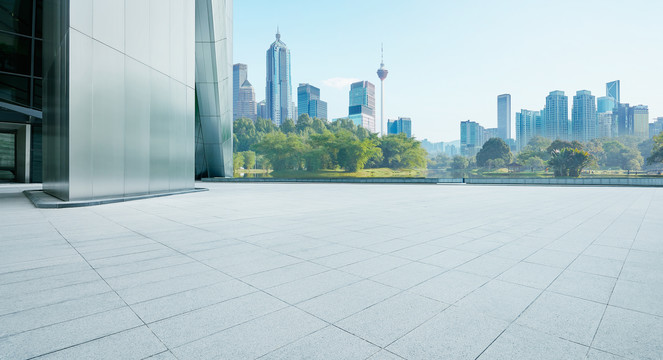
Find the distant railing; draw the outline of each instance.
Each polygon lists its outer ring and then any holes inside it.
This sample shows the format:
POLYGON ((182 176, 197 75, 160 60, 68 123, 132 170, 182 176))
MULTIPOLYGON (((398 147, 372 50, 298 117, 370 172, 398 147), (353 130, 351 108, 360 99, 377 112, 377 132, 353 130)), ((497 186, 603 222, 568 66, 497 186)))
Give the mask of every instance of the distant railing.
POLYGON ((573 185, 596 186, 663 186, 663 178, 595 178, 590 178, 465 178, 464 181, 467 184, 481 184, 516 185, 573 185))

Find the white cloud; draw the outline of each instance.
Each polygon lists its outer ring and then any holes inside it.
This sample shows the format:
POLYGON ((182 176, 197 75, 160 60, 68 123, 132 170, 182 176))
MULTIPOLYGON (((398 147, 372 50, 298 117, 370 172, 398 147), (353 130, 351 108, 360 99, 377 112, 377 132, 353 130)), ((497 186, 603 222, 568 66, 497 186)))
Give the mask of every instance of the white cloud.
POLYGON ((324 80, 323 83, 326 86, 338 89, 342 89, 347 87, 351 85, 352 83, 360 81, 359 79, 349 78, 329 78, 331 79, 324 80))

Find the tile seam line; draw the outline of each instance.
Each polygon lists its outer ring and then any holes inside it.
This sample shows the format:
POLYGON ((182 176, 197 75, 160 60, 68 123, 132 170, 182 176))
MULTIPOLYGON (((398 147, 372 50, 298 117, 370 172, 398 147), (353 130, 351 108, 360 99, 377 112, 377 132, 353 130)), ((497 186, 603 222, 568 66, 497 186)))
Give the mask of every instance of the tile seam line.
POLYGON ((164 343, 162 339, 157 336, 154 332, 145 322, 133 309, 119 293, 107 282, 105 278, 101 276, 98 272, 88 261, 60 232, 50 219, 48 221, 55 230, 79 255, 97 275, 106 285, 113 292, 118 296, 125 305, 144 326, 149 329, 153 336, 167 349, 170 348, 164 343))
MULTIPOLYGON (((603 322, 604 317, 610 305, 609 305, 620 278, 623 271, 625 265, 630 255, 637 238, 638 234, 639 234, 645 219, 651 207, 651 205, 654 199, 653 195, 649 200, 647 207, 644 212, 637 231, 632 240, 626 257, 624 259, 618 275, 607 302, 605 305, 603 312, 589 346, 591 351, 591 349, 598 333, 600 327, 603 322)), ((589 353, 588 349, 587 356, 589 353)))
MULTIPOLYGON (((631 204, 623 210, 611 221, 611 225, 605 227, 601 233, 596 236, 592 242, 587 245, 574 259, 571 263, 566 266, 548 285, 545 289, 543 289, 531 303, 517 315, 515 319, 510 322, 504 330, 492 340, 490 344, 484 348, 481 352, 474 360, 477 360, 518 320, 522 315, 526 311, 536 302, 561 275, 565 271, 581 256, 583 252, 593 244, 604 233, 638 200, 638 198, 632 200, 631 204)), ((607 210, 607 208, 603 208, 602 210, 585 220, 588 221, 595 218, 607 210)), ((584 222, 575 226, 575 227, 559 237, 558 239, 583 225, 584 222)), ((591 341, 589 345, 584 345, 588 347, 587 355, 591 346, 591 341)))

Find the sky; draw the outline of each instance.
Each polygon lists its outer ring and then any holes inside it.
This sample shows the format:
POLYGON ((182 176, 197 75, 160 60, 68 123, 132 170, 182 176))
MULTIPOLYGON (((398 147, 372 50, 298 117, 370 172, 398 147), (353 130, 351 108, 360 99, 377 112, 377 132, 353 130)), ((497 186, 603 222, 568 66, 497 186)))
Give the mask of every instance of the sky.
POLYGON ((248 78, 255 88, 257 102, 265 98, 265 52, 274 40, 277 27, 291 52, 293 96, 295 102, 298 83, 309 83, 320 88, 322 100, 328 101, 328 118, 347 117, 350 82, 367 79, 376 85, 377 115, 379 120, 379 81, 376 72, 380 64, 380 45, 384 42, 384 63, 390 74, 385 81, 385 121, 401 116, 412 118, 412 134, 420 140, 449 141, 460 139, 460 121, 473 120, 488 128, 497 127, 497 94, 512 94, 512 133, 515 137, 515 113, 521 109, 542 110, 549 91, 562 90, 569 96, 569 115, 573 96, 579 90, 590 90, 596 97, 605 96, 605 83, 620 79, 622 103, 649 105, 650 119, 663 116, 663 20, 663 0, 472 0, 456 1, 434 0, 234 0, 233 62, 248 64, 248 78))

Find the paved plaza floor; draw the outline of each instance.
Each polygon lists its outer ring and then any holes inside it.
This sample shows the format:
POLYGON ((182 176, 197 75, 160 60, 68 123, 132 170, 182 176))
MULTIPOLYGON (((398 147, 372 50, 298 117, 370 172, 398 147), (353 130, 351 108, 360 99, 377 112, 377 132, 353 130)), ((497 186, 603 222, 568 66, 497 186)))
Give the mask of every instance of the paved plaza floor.
POLYGON ((0 359, 475 359, 663 359, 663 189, 614 187, 537 187, 449 185, 211 184, 207 192, 84 208, 49 210, 35 209, 20 191, 31 187, 0 184, 0 359))

